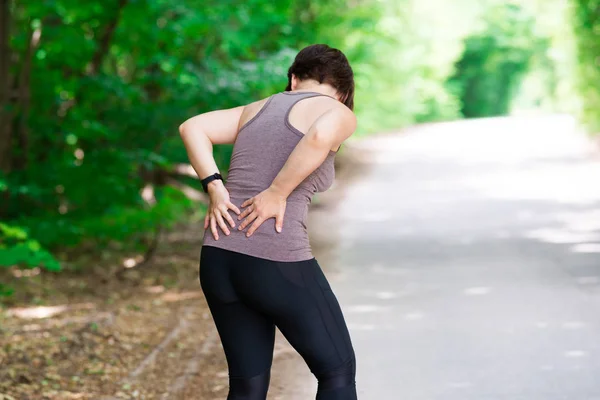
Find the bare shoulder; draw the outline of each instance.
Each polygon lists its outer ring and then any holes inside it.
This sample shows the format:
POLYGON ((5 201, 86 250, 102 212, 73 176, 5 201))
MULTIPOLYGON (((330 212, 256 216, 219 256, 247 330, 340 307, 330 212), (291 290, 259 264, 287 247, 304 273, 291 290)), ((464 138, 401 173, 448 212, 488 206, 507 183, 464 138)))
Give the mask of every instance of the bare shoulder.
POLYGON ((316 119, 315 124, 328 129, 340 131, 346 134, 343 136, 349 136, 356 130, 357 120, 355 113, 344 104, 335 99, 328 98, 328 107, 323 110, 320 116, 316 119))
POLYGON ((334 100, 336 104, 334 109, 337 116, 340 120, 346 124, 352 125, 356 125, 357 120, 356 115, 353 110, 352 110, 342 103, 334 100))
POLYGON ((260 112, 261 109, 265 106, 267 102, 271 97, 271 96, 255 101, 244 106, 241 117, 240 116, 239 126, 240 128, 244 125, 260 112))
POLYGON ((312 127, 324 127, 326 124, 328 129, 339 129, 333 126, 341 124, 352 130, 351 127, 356 125, 356 118, 352 110, 336 99, 325 95, 312 97, 303 100, 298 103, 292 108, 289 118, 291 124, 301 131, 305 133, 312 127))

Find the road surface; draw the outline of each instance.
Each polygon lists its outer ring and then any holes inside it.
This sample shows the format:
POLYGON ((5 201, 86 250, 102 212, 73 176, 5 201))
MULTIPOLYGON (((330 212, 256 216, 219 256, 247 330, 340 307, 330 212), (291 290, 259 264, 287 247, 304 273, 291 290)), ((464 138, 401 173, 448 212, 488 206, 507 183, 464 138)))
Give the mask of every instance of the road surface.
MULTIPOLYGON (((565 115, 541 118, 494 119, 421 126, 397 135, 386 135, 352 144, 361 175, 330 195, 340 199, 327 199, 328 206, 312 213, 310 231, 323 248, 316 253, 343 308, 358 358, 357 386, 360 400, 600 400, 600 163, 589 142, 576 132, 573 120, 565 115)), ((275 357, 273 399, 314 399, 315 381, 297 356, 275 357)))

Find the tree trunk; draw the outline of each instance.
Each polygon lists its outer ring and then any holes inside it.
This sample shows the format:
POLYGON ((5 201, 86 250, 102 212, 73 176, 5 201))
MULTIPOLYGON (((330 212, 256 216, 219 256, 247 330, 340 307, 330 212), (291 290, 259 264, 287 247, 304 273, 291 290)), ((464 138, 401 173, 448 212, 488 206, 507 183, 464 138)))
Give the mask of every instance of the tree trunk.
POLYGON ((12 126, 10 104, 10 59, 9 36, 11 19, 10 10, 10 0, 0 0, 0 170, 6 173, 10 172, 11 160, 12 126))
POLYGON ((20 169, 26 169, 28 161, 30 139, 29 134, 29 115, 31 99, 31 79, 32 61, 35 51, 39 44, 41 35, 41 27, 37 28, 29 31, 29 39, 28 46, 24 55, 20 73, 18 95, 19 93, 18 104, 18 122, 16 136, 19 149, 18 155, 13 163, 13 167, 20 169))

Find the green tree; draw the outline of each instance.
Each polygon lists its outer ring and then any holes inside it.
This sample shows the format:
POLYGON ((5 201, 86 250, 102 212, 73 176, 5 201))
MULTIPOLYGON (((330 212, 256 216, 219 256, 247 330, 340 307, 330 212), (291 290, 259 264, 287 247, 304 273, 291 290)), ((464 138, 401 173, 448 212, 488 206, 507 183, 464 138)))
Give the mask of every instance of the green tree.
POLYGON ((512 98, 514 97, 522 78, 528 70, 532 57, 545 49, 545 41, 535 37, 533 29, 534 21, 518 4, 496 4, 486 13, 484 31, 467 37, 463 54, 456 64, 455 72, 449 81, 449 87, 462 100, 461 112, 466 118, 504 115, 509 112, 512 98))
POLYGON ((573 0, 573 17, 577 43, 579 67, 578 70, 578 81, 579 91, 583 101, 583 119, 591 131, 595 133, 600 133, 600 14, 600 1, 596 0, 573 0))

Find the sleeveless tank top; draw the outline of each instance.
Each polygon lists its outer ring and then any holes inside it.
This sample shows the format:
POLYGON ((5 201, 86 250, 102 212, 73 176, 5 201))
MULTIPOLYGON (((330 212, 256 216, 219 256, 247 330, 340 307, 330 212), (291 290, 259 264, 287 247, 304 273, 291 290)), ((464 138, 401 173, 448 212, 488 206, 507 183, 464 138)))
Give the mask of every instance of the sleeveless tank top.
MULTIPOLYGON (((240 128, 234 146, 225 186, 229 192, 231 202, 243 211, 241 204, 269 187, 304 134, 290 124, 288 117, 293 106, 301 100, 317 96, 325 96, 320 93, 287 91, 274 94, 268 99, 258 113, 240 128)), ((330 150, 324 162, 295 188, 288 197, 283 222, 282 232, 278 233, 275 229, 275 218, 266 219, 250 238, 245 236, 249 226, 240 232, 237 228, 242 221, 238 221, 235 212, 228 210, 237 225, 233 229, 227 224, 231 234, 226 236, 219 226, 219 240, 214 239, 210 228, 204 231, 203 245, 213 246, 273 261, 301 261, 313 258, 307 230, 307 213, 314 193, 324 191, 331 187, 335 177, 334 162, 335 152, 330 150)))

